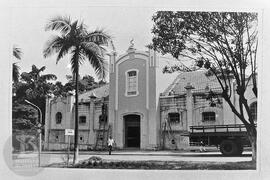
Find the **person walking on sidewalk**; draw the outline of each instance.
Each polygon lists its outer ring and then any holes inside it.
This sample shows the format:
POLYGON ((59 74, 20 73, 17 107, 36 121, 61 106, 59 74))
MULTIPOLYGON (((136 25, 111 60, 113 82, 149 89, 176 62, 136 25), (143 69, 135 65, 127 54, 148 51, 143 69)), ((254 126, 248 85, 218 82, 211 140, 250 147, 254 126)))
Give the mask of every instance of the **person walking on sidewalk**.
POLYGON ((203 141, 201 139, 200 144, 200 152, 204 152, 202 151, 206 152, 205 145, 203 141))
POLYGON ((114 143, 114 141, 112 137, 110 135, 108 141, 109 155, 111 155, 112 147, 114 143))

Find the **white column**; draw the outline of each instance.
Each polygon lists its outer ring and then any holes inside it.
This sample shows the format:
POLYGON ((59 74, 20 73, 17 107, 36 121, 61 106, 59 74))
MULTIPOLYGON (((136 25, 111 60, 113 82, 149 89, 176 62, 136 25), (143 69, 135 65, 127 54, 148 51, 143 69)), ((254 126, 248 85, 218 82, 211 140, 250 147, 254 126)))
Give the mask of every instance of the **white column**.
POLYGON ((49 147, 49 131, 51 127, 50 128, 50 123, 51 119, 50 114, 51 109, 50 106, 50 100, 48 96, 46 99, 46 106, 45 121, 45 135, 44 142, 45 140, 44 147, 46 149, 50 148, 49 147))
POLYGON ((186 91, 186 101, 187 117, 187 130, 190 131, 190 127, 188 127, 194 125, 192 124, 193 120, 193 102, 192 89, 194 89, 193 85, 192 87, 190 83, 187 83, 187 86, 185 87, 186 91))
POLYGON ((94 110, 95 108, 94 107, 95 105, 94 100, 90 100, 89 115, 89 127, 90 125, 89 132, 90 130, 89 137, 89 142, 90 144, 94 144, 95 143, 95 139, 94 126, 94 120, 95 122, 94 113, 95 113, 94 110))

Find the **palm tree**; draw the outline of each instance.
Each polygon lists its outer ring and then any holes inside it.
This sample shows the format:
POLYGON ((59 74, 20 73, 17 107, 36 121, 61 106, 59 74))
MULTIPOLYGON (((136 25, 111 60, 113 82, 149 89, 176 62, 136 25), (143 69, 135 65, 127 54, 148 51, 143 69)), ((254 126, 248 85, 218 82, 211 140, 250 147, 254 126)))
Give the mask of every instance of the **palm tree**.
MULTIPOLYGON (((13 73, 12 76, 13 82, 18 82, 19 78, 19 71, 20 67, 16 64, 18 63, 13 63, 13 71, 12 69, 13 73)), ((16 59, 20 60, 22 55, 21 49, 15 46, 13 46, 13 55, 16 59)))
POLYGON ((26 91, 25 89, 26 96, 31 99, 35 99, 40 97, 44 97, 48 94, 50 90, 52 85, 46 81, 55 80, 57 79, 56 75, 52 74, 45 74, 41 75, 41 71, 42 73, 46 68, 45 66, 38 68, 34 65, 32 65, 32 70, 29 72, 23 72, 21 75, 21 80, 26 83, 24 84, 26 91))
POLYGON ((96 74, 102 79, 104 79, 106 75, 106 63, 104 57, 106 50, 103 46, 112 43, 111 37, 102 30, 96 30, 92 32, 88 32, 84 23, 77 20, 72 22, 70 17, 57 16, 53 18, 47 23, 45 27, 45 31, 56 31, 59 33, 57 35, 53 35, 47 42, 44 49, 43 54, 45 58, 53 54, 57 54, 56 63, 67 54, 70 53, 71 57, 70 62, 73 75, 75 78, 75 131, 74 149, 75 147, 74 155, 74 159, 73 163, 77 163, 78 151, 78 90, 79 66, 87 59, 95 70, 96 74))
POLYGON ((17 82, 16 91, 16 100, 20 101, 20 102, 25 100, 26 99, 32 102, 40 108, 42 112, 42 124, 44 124, 45 117, 46 97, 52 91, 53 85, 52 83, 47 81, 54 80, 58 79, 57 78, 54 74, 42 74, 42 72, 46 69, 45 66, 39 68, 32 64, 32 68, 30 72, 25 72, 21 73, 21 80, 18 84, 17 82))

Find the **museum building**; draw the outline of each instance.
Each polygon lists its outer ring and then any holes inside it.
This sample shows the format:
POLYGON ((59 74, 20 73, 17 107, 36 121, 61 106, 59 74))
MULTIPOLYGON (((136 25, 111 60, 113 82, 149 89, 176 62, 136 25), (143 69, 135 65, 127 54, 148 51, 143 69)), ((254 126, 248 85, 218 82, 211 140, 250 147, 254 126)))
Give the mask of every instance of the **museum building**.
MULTIPOLYGON (((115 53, 110 54, 109 71, 109 83, 95 89, 79 94, 79 131, 78 140, 80 149, 88 150, 106 146, 106 141, 109 135, 113 137, 116 143, 116 148, 123 149, 184 149, 190 145, 189 139, 187 135, 191 126, 200 125, 211 125, 240 124, 241 122, 232 112, 229 106, 221 96, 221 88, 215 77, 207 76, 204 70, 189 72, 181 72, 169 86, 162 93, 160 88, 164 80, 158 78, 157 74, 162 72, 156 52, 151 50, 147 51, 140 51, 135 49, 132 44, 128 49, 125 54, 119 56, 115 53), (208 98, 209 93, 216 95, 208 98)), ((74 129, 75 125, 74 110, 75 97, 72 92, 66 97, 61 97, 47 98, 46 103, 46 107, 44 148, 48 150, 62 150, 67 148, 68 138, 65 134, 65 129, 74 129)), ((257 118, 257 100, 251 90, 253 88, 248 88, 246 97, 251 108, 254 118, 257 118)), ((231 97, 234 104, 237 105, 238 97, 235 90, 231 97)), ((72 137, 71 144, 74 140, 72 137)))

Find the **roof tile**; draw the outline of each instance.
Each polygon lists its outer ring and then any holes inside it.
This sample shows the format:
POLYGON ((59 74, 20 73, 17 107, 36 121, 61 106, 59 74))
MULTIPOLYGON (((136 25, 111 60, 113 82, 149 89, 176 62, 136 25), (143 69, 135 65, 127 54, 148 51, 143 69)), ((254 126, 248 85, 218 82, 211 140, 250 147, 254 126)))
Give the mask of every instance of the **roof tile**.
POLYGON ((186 92, 185 86, 189 83, 194 87, 193 92, 204 92, 207 85, 210 89, 218 91, 221 89, 220 85, 215 76, 207 76, 205 75, 206 71, 204 71, 200 70, 200 71, 187 72, 183 72, 179 74, 170 86, 165 90, 163 94, 166 95, 168 95, 172 90, 174 93, 175 94, 185 94, 186 92))
POLYGON ((107 85, 104 85, 98 88, 85 92, 79 95, 79 99, 88 99, 91 97, 88 97, 94 94, 97 98, 107 97, 109 94, 109 84, 105 84, 107 85))

